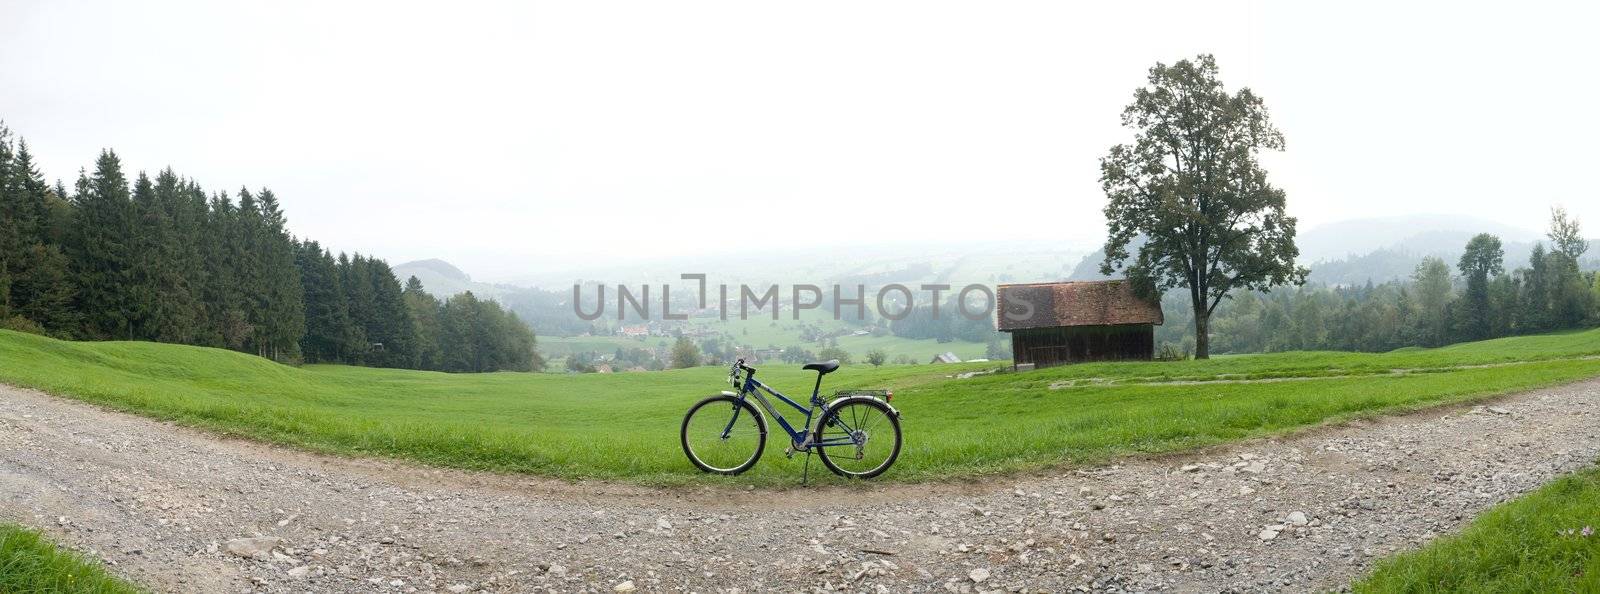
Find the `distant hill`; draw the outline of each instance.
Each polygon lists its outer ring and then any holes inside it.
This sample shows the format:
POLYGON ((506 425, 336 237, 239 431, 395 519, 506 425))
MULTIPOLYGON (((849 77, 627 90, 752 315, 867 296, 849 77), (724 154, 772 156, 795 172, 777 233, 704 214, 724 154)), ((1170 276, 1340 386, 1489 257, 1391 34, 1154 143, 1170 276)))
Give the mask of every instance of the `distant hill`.
POLYGON ((1300 260, 1312 270, 1309 281, 1331 285, 1358 285, 1368 282, 1379 283, 1410 277, 1424 257, 1439 257, 1454 267, 1468 241, 1480 232, 1494 234, 1502 240, 1505 267, 1509 270, 1527 266, 1533 245, 1544 239, 1539 233, 1489 220, 1457 215, 1411 215, 1407 216, 1349 220, 1319 226, 1304 232, 1297 241, 1302 253, 1300 260))
POLYGON ((403 263, 393 267, 394 274, 404 283, 409 277, 416 276, 426 291, 438 297, 443 298, 471 290, 477 297, 492 298, 504 292, 506 288, 486 283, 474 282, 468 274, 451 264, 439 259, 427 259, 403 263))
MULTIPOLYGON (((1116 272, 1112 275, 1101 274, 1100 267, 1105 258, 1105 250, 1097 249, 1083 257, 1074 268, 1066 280, 1079 281, 1106 280, 1123 277, 1122 272, 1116 272)), ((1145 238, 1141 235, 1130 242, 1128 249, 1129 255, 1136 255, 1145 242, 1145 238)))
POLYGON ((406 268, 437 275, 442 278, 466 283, 471 281, 470 276, 453 265, 440 259, 427 259, 400 264, 396 269, 406 268))
POLYGON ((1486 232, 1497 235, 1505 242, 1532 242, 1541 238, 1536 232, 1484 219, 1459 215, 1429 214, 1357 219, 1335 222, 1301 230, 1296 240, 1301 253, 1300 260, 1307 263, 1343 259, 1384 249, 1426 255, 1458 252, 1473 235, 1486 232))
MULTIPOLYGON (((1409 278, 1423 258, 1430 256, 1441 258, 1454 269, 1464 249, 1466 239, 1462 239, 1460 243, 1452 248, 1443 248, 1426 251, 1401 249, 1379 249, 1367 254, 1328 261, 1317 262, 1311 265, 1310 281, 1330 285, 1359 285, 1367 282, 1380 283, 1398 279, 1409 278)), ((1503 242, 1504 266, 1507 271, 1528 267, 1534 243, 1525 241, 1503 242)), ((1600 269, 1600 240, 1591 240, 1591 249, 1580 263, 1581 268, 1586 271, 1600 269)))
POLYGON ((429 293, 443 300, 469 290, 478 298, 496 301, 513 312, 539 335, 568 336, 591 331, 590 324, 574 315, 567 297, 571 293, 473 281, 469 275, 450 263, 436 258, 403 263, 392 268, 403 284, 409 277, 415 276, 429 293))
POLYGON ((1085 280, 1107 280, 1114 277, 1101 274, 1100 266, 1105 257, 1105 251, 1101 249, 1085 255, 1075 267, 1066 280, 1076 281, 1085 280))

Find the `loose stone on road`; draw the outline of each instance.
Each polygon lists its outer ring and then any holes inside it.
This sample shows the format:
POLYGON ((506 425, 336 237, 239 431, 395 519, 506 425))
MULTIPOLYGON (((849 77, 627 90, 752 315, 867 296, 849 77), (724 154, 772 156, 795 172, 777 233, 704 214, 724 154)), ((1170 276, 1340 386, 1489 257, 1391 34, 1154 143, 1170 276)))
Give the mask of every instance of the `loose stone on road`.
POLYGON ((1485 509, 1600 458, 1600 380, 1499 398, 1480 407, 1458 407, 1311 430, 1290 438, 1249 442, 1192 454, 973 483, 926 485, 878 484, 778 491, 746 490, 733 478, 727 488, 661 489, 443 470, 387 461, 340 459, 231 439, 23 389, 0 386, 0 519, 28 525, 109 564, 112 571, 160 592, 445 592, 868 591, 1308 591, 1340 587, 1391 552, 1415 547, 1457 528, 1485 509))

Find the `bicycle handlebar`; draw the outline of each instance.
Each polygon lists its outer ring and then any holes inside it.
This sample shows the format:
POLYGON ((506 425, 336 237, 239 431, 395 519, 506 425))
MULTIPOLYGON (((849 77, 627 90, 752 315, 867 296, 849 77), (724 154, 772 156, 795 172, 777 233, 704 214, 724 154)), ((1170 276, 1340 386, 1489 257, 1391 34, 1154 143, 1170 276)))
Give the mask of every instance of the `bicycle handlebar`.
POLYGON ((740 358, 735 361, 730 367, 729 377, 732 384, 735 388, 740 388, 740 382, 738 376, 740 370, 748 371, 748 377, 753 377, 756 369, 744 365, 744 359, 740 358))

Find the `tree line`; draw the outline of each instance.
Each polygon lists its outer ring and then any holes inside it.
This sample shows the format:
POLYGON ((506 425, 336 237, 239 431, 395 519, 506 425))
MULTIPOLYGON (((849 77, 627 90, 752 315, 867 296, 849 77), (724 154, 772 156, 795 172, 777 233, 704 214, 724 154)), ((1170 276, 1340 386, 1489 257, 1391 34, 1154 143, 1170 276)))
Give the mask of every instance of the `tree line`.
POLYGON ((0 327, 72 339, 153 341, 226 348, 286 362, 322 362, 463 372, 542 369, 532 330, 493 301, 478 300, 468 292, 442 301, 426 293, 414 277, 404 289, 385 261, 360 255, 334 254, 315 241, 292 237, 278 199, 269 189, 210 192, 167 167, 152 178, 142 171, 130 182, 115 151, 103 150, 91 171, 81 171, 70 193, 62 182, 47 185, 25 143, 0 126, 0 327))
MULTIPOLYGON (((1434 347, 1458 342, 1587 327, 1600 325, 1600 274, 1581 270, 1579 263, 1589 247, 1578 221, 1559 208, 1553 210, 1549 232, 1550 248, 1538 243, 1526 263, 1513 269, 1505 263, 1500 239, 1487 233, 1473 237, 1455 264, 1430 256, 1418 263, 1410 279, 1357 286, 1307 286, 1285 291, 1235 293, 1213 313, 1214 349, 1232 353, 1313 350, 1383 351, 1410 346, 1434 347)), ((1163 299, 1167 320, 1156 338, 1178 350, 1193 349, 1185 298, 1163 299)))

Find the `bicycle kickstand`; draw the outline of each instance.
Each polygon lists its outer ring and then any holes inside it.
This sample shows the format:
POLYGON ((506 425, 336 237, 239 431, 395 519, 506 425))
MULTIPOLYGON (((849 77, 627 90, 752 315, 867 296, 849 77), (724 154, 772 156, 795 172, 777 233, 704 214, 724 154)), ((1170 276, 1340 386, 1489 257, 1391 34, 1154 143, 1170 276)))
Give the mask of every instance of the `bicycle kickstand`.
POLYGON ((807 484, 809 472, 809 464, 811 457, 812 453, 809 448, 806 452, 806 459, 804 465, 802 484, 804 487, 807 484))

